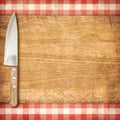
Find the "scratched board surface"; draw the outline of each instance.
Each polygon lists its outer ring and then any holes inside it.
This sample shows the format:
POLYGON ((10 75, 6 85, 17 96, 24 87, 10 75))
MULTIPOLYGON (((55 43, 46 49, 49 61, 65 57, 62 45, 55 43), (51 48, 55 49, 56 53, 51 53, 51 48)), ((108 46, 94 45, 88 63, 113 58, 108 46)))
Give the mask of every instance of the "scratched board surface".
MULTIPOLYGON (((68 103, 89 102, 93 102, 116 103, 120 102, 120 16, 27 16, 17 15, 18 22, 19 34, 19 102, 24 103, 68 103)), ((4 48, 6 31, 8 23, 10 16, 2 15, 4 16, 0 16, 0 102, 4 103, 8 103, 10 98, 10 67, 3 65, 4 48)))

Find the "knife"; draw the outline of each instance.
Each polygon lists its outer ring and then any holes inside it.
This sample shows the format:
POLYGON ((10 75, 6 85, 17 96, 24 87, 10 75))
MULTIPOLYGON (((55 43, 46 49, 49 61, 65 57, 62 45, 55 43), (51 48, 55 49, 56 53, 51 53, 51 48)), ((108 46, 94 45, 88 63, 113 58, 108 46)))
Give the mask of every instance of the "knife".
POLYGON ((4 62, 4 65, 7 65, 11 67, 11 76, 10 85, 11 89, 10 98, 10 105, 14 107, 17 106, 18 102, 18 37, 17 22, 15 13, 13 13, 10 19, 7 30, 5 44, 4 62))

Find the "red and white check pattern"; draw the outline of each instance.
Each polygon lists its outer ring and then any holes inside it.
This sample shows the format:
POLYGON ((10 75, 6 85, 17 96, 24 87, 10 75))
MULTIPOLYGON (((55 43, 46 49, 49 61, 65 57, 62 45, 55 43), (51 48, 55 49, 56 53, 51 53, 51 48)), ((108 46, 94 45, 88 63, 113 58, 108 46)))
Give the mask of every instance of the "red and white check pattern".
POLYGON ((120 104, 21 104, 16 108, 12 108, 7 104, 0 104, 0 120, 36 120, 120 120, 120 104))
POLYGON ((34 14, 43 15, 120 15, 120 0, 0 0, 0 14, 11 14, 14 12, 16 12, 17 14, 21 14, 36 15, 34 14))

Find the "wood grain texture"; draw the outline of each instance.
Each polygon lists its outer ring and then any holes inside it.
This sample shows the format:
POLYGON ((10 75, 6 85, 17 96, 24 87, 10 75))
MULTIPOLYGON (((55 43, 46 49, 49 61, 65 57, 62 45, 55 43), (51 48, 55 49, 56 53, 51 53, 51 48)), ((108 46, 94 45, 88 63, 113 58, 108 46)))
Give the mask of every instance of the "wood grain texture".
MULTIPOLYGON (((120 16, 17 16, 18 20, 19 32, 19 90, 20 92, 19 99, 21 103, 55 103, 53 102, 62 103, 92 102, 116 103, 120 102, 120 16)), ((3 65, 4 46, 6 30, 7 26, 10 16, 0 16, 0 102, 8 102, 10 98, 10 68, 3 65)))

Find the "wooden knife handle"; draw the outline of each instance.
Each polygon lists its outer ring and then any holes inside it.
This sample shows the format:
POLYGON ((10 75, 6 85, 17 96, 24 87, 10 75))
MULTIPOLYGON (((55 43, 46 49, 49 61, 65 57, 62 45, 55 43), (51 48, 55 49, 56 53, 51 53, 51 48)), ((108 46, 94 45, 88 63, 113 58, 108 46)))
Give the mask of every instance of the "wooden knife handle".
POLYGON ((10 101, 10 105, 13 107, 17 106, 18 102, 18 67, 12 67, 11 70, 11 89, 10 98, 11 96, 10 101))

